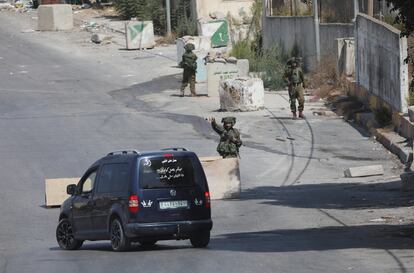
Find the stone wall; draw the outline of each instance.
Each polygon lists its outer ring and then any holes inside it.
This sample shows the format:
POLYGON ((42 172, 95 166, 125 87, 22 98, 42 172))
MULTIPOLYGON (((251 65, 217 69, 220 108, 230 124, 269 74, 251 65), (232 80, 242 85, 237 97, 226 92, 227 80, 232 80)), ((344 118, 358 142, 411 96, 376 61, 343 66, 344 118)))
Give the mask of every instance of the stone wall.
POLYGON ((363 14, 359 14, 357 17, 355 30, 356 34, 356 83, 369 93, 369 95, 373 95, 389 105, 394 111, 407 112, 407 103, 409 79, 408 78, 408 65, 403 61, 407 56, 407 38, 400 38, 400 31, 387 24, 363 14))

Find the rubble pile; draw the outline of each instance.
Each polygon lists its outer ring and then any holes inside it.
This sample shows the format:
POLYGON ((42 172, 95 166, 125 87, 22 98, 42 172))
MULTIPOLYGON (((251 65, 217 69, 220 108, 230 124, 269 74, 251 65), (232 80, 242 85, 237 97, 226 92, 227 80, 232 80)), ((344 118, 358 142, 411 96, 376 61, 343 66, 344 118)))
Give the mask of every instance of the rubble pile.
POLYGON ((19 13, 30 12, 34 11, 35 8, 37 8, 37 4, 30 0, 19 0, 14 3, 15 4, 5 3, 0 3, 0 11, 14 11, 19 13))

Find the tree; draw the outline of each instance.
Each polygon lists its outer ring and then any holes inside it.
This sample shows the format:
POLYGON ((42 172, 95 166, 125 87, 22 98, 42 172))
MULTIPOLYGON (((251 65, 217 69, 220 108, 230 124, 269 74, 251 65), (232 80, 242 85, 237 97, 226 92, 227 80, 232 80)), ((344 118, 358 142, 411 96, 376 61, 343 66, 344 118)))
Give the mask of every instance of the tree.
POLYGON ((392 5, 392 11, 396 12, 397 14, 396 19, 395 17, 396 23, 404 25, 403 26, 402 35, 405 36, 409 36, 414 33, 414 9, 413 0, 386 0, 388 4, 388 6, 392 5))

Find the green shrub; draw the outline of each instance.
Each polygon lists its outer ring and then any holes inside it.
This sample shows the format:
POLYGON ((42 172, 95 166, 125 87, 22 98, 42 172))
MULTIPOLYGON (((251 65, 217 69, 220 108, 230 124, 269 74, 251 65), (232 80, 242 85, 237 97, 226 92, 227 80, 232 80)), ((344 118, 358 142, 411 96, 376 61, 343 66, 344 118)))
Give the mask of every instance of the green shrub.
POLYGON ((254 59, 255 57, 255 52, 252 50, 250 41, 244 40, 235 43, 232 48, 231 54, 230 55, 235 57, 238 59, 247 59, 250 61, 254 59))
POLYGON ((283 88, 285 84, 283 79, 283 75, 285 70, 285 65, 289 57, 285 54, 283 52, 280 47, 274 46, 268 49, 262 49, 259 51, 255 51, 253 45, 255 43, 243 40, 235 43, 232 50, 231 55, 239 59, 248 59, 250 64, 250 72, 258 72, 262 79, 265 87, 273 90, 277 90, 283 88))

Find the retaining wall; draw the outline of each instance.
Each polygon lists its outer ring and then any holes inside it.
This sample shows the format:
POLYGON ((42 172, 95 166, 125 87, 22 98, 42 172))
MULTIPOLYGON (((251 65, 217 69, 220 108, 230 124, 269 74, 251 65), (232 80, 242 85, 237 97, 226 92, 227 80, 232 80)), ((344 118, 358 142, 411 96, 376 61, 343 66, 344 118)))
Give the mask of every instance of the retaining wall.
MULTIPOLYGON (((400 37, 400 31, 387 24, 363 14, 358 14, 355 27, 356 45, 355 49, 356 59, 356 81, 359 86, 369 94, 366 95, 373 95, 381 100, 378 104, 387 103, 392 110, 405 113, 408 108, 407 102, 409 81, 408 76, 408 66, 404 61, 407 56, 407 39, 400 37)), ((376 105, 371 104, 372 108, 376 108, 376 105)))

